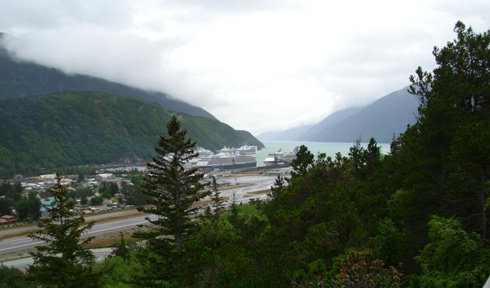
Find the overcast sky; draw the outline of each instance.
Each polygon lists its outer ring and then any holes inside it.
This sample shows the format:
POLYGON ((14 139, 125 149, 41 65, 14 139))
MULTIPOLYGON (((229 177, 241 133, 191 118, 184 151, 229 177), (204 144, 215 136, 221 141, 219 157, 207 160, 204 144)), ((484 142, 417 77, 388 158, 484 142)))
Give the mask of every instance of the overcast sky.
POLYGON ((265 131, 285 129, 303 124, 311 124, 342 108, 366 104, 409 84, 408 78, 418 66, 431 71, 435 66, 431 52, 434 45, 441 47, 454 38, 453 27, 457 20, 461 20, 479 33, 490 28, 490 4, 489 0, 383 1, 350 1, 208 0, 2 0, 0 8, 0 31, 9 34, 8 47, 16 51, 18 57, 61 69, 69 73, 82 73, 100 77, 145 89, 164 91, 174 97, 204 108, 222 121, 237 129, 247 130, 256 135, 265 131))

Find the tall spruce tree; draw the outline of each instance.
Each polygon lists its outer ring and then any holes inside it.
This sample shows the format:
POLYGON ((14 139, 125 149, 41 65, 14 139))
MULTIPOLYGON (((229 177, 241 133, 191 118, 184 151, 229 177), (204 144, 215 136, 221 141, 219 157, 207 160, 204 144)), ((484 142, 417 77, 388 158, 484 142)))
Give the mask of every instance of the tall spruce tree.
POLYGON ((303 177, 307 174, 308 168, 312 165, 314 158, 314 156, 308 149, 305 145, 301 145, 298 150, 296 154, 296 158, 292 161, 291 165, 293 169, 294 170, 290 173, 292 177, 299 176, 303 177))
POLYGON ((43 287, 97 287, 97 282, 96 275, 92 272, 91 267, 94 257, 90 250, 84 248, 83 246, 91 241, 92 237, 82 239, 82 235, 87 233, 93 225, 93 223, 86 223, 83 215, 75 215, 74 210, 75 202, 69 198, 69 194, 66 188, 61 183, 61 178, 58 174, 56 184, 50 190, 54 200, 48 209, 49 217, 38 222, 38 226, 40 230, 28 236, 36 240, 42 240, 48 244, 35 247, 36 251, 31 254, 35 262, 29 267, 28 271, 31 278, 43 284, 43 287))
POLYGON ((198 156, 194 149, 196 143, 186 137, 186 130, 181 130, 180 124, 176 116, 173 116, 167 125, 167 136, 160 136, 155 150, 157 154, 147 165, 148 170, 143 187, 143 193, 149 196, 148 206, 138 210, 158 216, 156 219, 146 219, 157 228, 150 232, 140 233, 139 236, 148 239, 149 249, 152 253, 153 261, 159 262, 162 266, 150 276, 160 280, 181 279, 184 271, 184 243, 193 226, 191 219, 192 214, 198 209, 191 205, 209 193, 203 193, 204 185, 201 181, 204 175, 195 168, 189 168, 183 167, 189 160, 198 156))
POLYGON ((478 35, 471 27, 467 28, 462 22, 457 22, 454 29, 457 38, 442 48, 435 47, 433 53, 438 67, 430 73, 418 68, 415 75, 410 77, 412 84, 409 91, 419 96, 422 103, 419 109, 420 117, 416 125, 406 132, 403 141, 405 153, 413 153, 415 157, 411 162, 418 164, 409 175, 418 183, 416 189, 426 200, 427 204, 441 210, 443 215, 450 217, 457 216, 466 230, 480 233, 484 242, 488 242, 489 219, 488 204, 489 194, 488 183, 490 176, 490 106, 490 29, 478 35))

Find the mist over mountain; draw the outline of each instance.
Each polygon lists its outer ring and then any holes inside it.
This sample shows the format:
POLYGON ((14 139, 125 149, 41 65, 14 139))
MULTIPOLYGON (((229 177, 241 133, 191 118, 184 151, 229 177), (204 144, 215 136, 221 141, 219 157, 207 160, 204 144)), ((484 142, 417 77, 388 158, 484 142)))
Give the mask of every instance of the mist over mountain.
POLYGON ((324 119, 318 123, 309 127, 305 127, 305 128, 302 133, 294 139, 307 139, 314 138, 318 132, 330 126, 337 124, 342 121, 354 115, 366 107, 362 106, 360 107, 353 107, 338 111, 331 114, 324 119))
POLYGON ((278 132, 270 132, 257 135, 260 140, 294 140, 307 141, 330 142, 355 142, 358 138, 365 142, 372 137, 381 143, 390 143, 394 136, 398 136, 400 133, 404 132, 408 125, 416 122, 417 109, 419 105, 419 101, 417 97, 408 93, 406 87, 387 95, 381 98, 369 105, 362 107, 350 108, 333 113, 315 125, 298 127, 284 131, 278 132), (298 131, 304 132, 298 135, 298 131))
POLYGON ((257 138, 261 140, 303 140, 314 137, 317 131, 321 130, 328 126, 333 125, 349 117, 363 109, 365 107, 353 107, 338 111, 331 114, 317 124, 305 125, 288 129, 287 130, 279 131, 266 132, 258 135, 257 138))
POLYGON ((291 128, 286 130, 279 131, 275 131, 262 133, 257 136, 257 138, 263 141, 272 140, 285 141, 290 140, 294 140, 298 138, 305 133, 306 129, 307 130, 314 126, 312 125, 303 125, 303 126, 291 128))
POLYGON ((145 161, 151 159, 157 136, 166 133, 166 124, 172 114, 178 114, 182 127, 188 131, 188 135, 200 146, 212 150, 216 150, 225 146, 254 145, 263 148, 263 144, 247 131, 239 131, 217 120, 213 115, 201 108, 170 97, 164 93, 147 91, 103 79, 85 75, 69 75, 57 69, 18 59, 1 44, 7 35, 0 33, 0 175, 6 176, 18 173, 36 173, 40 171, 49 171, 61 167, 118 162, 145 161))
POLYGON ((57 69, 15 59, 2 45, 2 38, 6 37, 5 34, 0 34, 0 99, 4 99, 17 98, 59 92, 82 91, 91 91, 102 92, 110 94, 136 97, 160 104, 166 111, 173 111, 199 117, 215 118, 212 114, 201 108, 173 98, 165 93, 148 91, 113 82, 103 79, 85 75, 69 75, 57 69))
POLYGON ((408 125, 416 122, 417 109, 419 105, 419 101, 417 97, 408 93, 406 88, 389 94, 379 99, 357 113, 333 125, 328 126, 318 131, 315 134, 309 133, 310 137, 304 137, 303 140, 316 141, 327 141, 350 142, 356 141, 357 139, 366 142, 372 137, 378 142, 383 143, 390 143, 394 137, 405 131, 408 125))

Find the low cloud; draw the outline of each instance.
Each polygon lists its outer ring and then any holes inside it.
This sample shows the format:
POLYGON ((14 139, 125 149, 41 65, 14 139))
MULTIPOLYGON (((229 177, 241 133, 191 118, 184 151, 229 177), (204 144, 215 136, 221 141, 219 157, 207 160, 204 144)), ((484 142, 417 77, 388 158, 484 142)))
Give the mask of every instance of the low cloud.
POLYGON ((8 45, 20 58, 59 68, 68 73, 82 73, 100 77, 146 89, 163 91, 177 98, 202 107, 235 128, 248 130, 255 134, 315 122, 339 109, 366 104, 407 85, 409 76, 419 65, 428 71, 435 67, 431 50, 434 45, 441 46, 455 37, 451 30, 458 19, 480 31, 489 27, 490 5, 482 1, 451 1, 447 6, 439 1, 414 1, 404 4, 393 1, 346 1, 339 3, 316 1, 253 1, 244 6, 243 1, 192 0, 178 1, 93 1, 85 0, 63 1, 48 0, 30 1, 5 0, 0 11, 0 28, 11 36, 8 45))

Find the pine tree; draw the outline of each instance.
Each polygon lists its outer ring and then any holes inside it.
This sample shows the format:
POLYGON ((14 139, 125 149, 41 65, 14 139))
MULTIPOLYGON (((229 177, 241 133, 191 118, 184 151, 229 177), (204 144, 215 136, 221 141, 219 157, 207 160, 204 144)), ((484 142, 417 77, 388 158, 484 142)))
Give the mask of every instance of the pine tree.
POLYGON ((129 261, 130 259, 130 251, 127 246, 122 232, 120 232, 120 240, 117 244, 112 254, 113 256, 117 256, 121 257, 124 261, 129 261))
POLYGON ((92 237, 82 239, 82 235, 87 233, 93 225, 93 223, 86 223, 83 215, 76 215, 73 211, 75 202, 69 198, 68 190, 61 183, 61 178, 58 174, 57 182, 50 192, 54 198, 51 208, 47 209, 51 217, 42 220, 38 222, 38 227, 42 229, 28 236, 34 239, 45 241, 47 245, 41 245, 36 247, 36 252, 31 253, 35 262, 29 267, 28 271, 30 275, 34 280, 38 281, 47 287, 97 287, 97 280, 91 270, 90 266, 93 262, 94 258, 91 251, 82 247, 92 240, 92 237))
POLYGON ((219 190, 218 191, 218 186, 216 180, 216 179, 213 175, 211 185, 212 193, 211 198, 213 202, 212 206, 214 211, 214 215, 218 215, 223 211, 224 207, 224 202, 223 204, 224 199, 221 196, 221 194, 219 190))
POLYGON ((268 195, 267 196, 273 199, 277 199, 285 189, 285 181, 283 177, 279 175, 278 175, 274 183, 272 187, 271 185, 271 192, 266 194, 268 195))
POLYGON ((307 148, 305 145, 301 145, 299 148, 298 152, 296 154, 296 158, 292 161, 291 165, 293 169, 293 171, 291 171, 291 176, 293 177, 297 176, 304 177, 307 173, 309 167, 313 164, 314 156, 307 148))
POLYGON ((157 155, 153 160, 147 164, 148 171, 145 180, 143 193, 149 196, 148 206, 138 210, 158 216, 153 220, 147 217, 150 223, 157 227, 150 232, 140 233, 139 236, 149 240, 149 248, 155 261, 160 261, 166 271, 155 271, 152 276, 156 278, 162 277, 166 279, 181 278, 183 272, 184 256, 184 242, 194 226, 190 217, 198 210, 192 204, 208 194, 202 192, 205 185, 200 182, 204 176, 195 168, 185 168, 184 165, 191 159, 199 155, 194 151, 195 142, 186 137, 186 130, 181 130, 177 117, 173 116, 167 125, 168 136, 160 136, 158 144, 155 148, 157 155), (161 276, 156 275, 163 272, 161 276))
POLYGON ((490 131, 490 29, 479 34, 458 21, 454 28, 457 38, 442 48, 435 47, 433 51, 437 66, 432 73, 423 71, 420 66, 416 71, 416 75, 409 77, 412 83, 409 92, 419 96, 422 104, 419 108, 419 120, 402 139, 405 150, 414 154, 411 161, 421 165, 409 168, 417 173, 410 173, 418 185, 417 190, 423 192, 423 196, 428 195, 426 203, 443 209, 445 216, 457 216, 466 230, 480 233, 484 242, 488 242, 489 219, 487 204, 489 193, 486 186, 490 178, 490 131))

